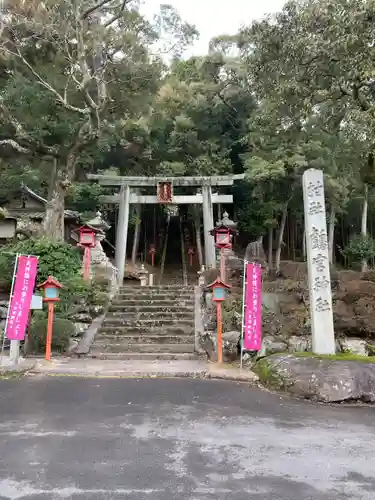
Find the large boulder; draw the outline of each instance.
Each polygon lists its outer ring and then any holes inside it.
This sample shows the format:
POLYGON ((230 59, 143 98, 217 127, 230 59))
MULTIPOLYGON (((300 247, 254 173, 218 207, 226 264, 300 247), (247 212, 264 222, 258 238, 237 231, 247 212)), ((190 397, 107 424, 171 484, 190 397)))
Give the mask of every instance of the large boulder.
MULTIPOLYGON (((222 337, 223 347, 223 362, 229 362, 234 361, 239 358, 239 350, 241 334, 239 331, 229 331, 223 333, 222 337)), ((207 358, 211 361, 217 361, 217 333, 210 331, 206 331, 200 335, 199 342, 201 348, 206 352, 207 358)))
POLYGON ((288 351, 288 347, 287 343, 282 340, 268 334, 263 337, 262 344, 262 348, 259 353, 259 357, 263 357, 271 355, 277 353, 284 353, 288 351))
POLYGON ((235 361, 239 356, 239 349, 241 338, 241 333, 238 331, 223 332, 223 361, 235 361))
POLYGON ((368 344, 365 340, 358 338, 344 338, 339 340, 340 347, 342 352, 347 352, 352 354, 364 356, 368 356, 368 344))
POLYGON ((0 301, 0 319, 2 320, 6 319, 8 312, 8 301, 0 301))
MULTIPOLYGON (((309 306, 309 296, 307 284, 307 272, 305 263, 282 261, 280 269, 282 275, 276 281, 265 280, 263 284, 264 306, 264 313, 263 325, 264 331, 277 335, 284 339, 290 336, 310 335, 309 319, 310 315, 309 306)), ((337 271, 332 268, 331 274, 333 297, 333 311, 336 337, 348 337, 361 338, 369 340, 375 340, 375 271, 364 273, 349 270, 337 271)))
POLYGON ((217 361, 217 356, 216 343, 213 332, 207 331, 205 331, 199 335, 199 344, 200 346, 206 354, 207 355, 207 359, 211 361, 217 361))
POLYGON ((307 274, 307 262, 284 261, 280 261, 280 277, 298 282, 306 280, 307 274))
POLYGON ((369 297, 373 298, 375 295, 375 282, 363 280, 354 280, 346 282, 340 282, 336 297, 338 300, 342 300, 349 304, 354 303, 360 299, 364 297, 369 297))
POLYGON ((296 396, 317 401, 333 403, 337 402, 352 401, 375 402, 375 363, 370 361, 366 362, 365 358, 361 358, 357 361, 352 359, 340 359, 328 357, 284 355, 277 354, 263 359, 254 364, 253 369, 259 376, 262 383, 273 388, 286 391, 296 396))

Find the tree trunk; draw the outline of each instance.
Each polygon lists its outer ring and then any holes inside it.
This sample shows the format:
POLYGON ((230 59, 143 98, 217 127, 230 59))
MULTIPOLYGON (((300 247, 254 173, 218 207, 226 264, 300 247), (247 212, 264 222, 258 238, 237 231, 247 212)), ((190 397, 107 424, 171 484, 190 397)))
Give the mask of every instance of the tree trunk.
POLYGON ((329 263, 331 264, 333 263, 334 249, 334 239, 336 211, 334 206, 335 205, 331 204, 329 217, 328 238, 329 263))
POLYGON ((273 227, 269 227, 268 234, 268 267, 271 271, 272 268, 273 262, 273 227))
POLYGON ((202 266, 204 261, 203 258, 202 244, 201 237, 201 228, 200 219, 195 217, 194 224, 196 236, 197 255, 198 259, 199 267, 200 270, 202 266))
POLYGON ((136 208, 136 223, 134 229, 134 234, 132 251, 131 260, 132 264, 135 266, 136 262, 139 244, 141 225, 141 205, 137 205, 136 208))
MULTIPOLYGON (((368 186, 369 185, 365 184, 364 189, 364 196, 362 209, 361 226, 361 235, 364 237, 368 236, 367 235, 367 228, 368 206, 368 186)), ((363 260, 362 261, 361 268, 361 272, 365 272, 367 269, 367 264, 368 264, 366 259, 365 259, 363 260)))
POLYGON ((66 190, 60 178, 58 164, 56 159, 54 159, 51 172, 49 187, 48 197, 43 224, 43 231, 46 237, 54 241, 64 241, 64 210, 66 190))
POLYGON ((288 204, 286 204, 282 213, 281 221, 279 230, 277 246, 275 260, 275 267, 277 272, 280 270, 281 252, 283 240, 283 237, 286 223, 288 211, 288 204))

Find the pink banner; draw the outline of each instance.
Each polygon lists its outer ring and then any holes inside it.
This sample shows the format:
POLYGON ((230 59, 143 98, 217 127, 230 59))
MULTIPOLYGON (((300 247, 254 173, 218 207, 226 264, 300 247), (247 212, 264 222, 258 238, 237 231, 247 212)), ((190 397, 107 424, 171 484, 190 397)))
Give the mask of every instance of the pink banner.
POLYGON ((13 292, 10 303, 6 328, 6 337, 11 340, 24 340, 26 328, 28 320, 32 297, 34 291, 37 269, 38 257, 32 256, 24 256, 22 255, 18 257, 18 263, 13 292))
POLYGON ((246 266, 246 286, 245 290, 244 329, 243 350, 256 351, 261 350, 262 344, 262 292, 261 265, 249 263, 246 266))

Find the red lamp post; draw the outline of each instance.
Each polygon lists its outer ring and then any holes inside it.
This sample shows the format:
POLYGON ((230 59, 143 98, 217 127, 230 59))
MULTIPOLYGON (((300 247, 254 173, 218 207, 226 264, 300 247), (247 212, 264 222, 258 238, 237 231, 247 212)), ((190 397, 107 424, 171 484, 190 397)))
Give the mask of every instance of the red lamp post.
POLYGON ((207 286, 208 289, 211 289, 212 293, 212 300, 216 303, 217 309, 217 342, 218 362, 222 363, 223 360, 222 355, 222 302, 226 299, 227 290, 231 288, 231 286, 223 282, 219 276, 214 282, 207 286))
POLYGON ((151 244, 150 247, 149 252, 148 252, 151 256, 151 264, 153 268, 154 266, 155 261, 155 257, 156 251, 155 244, 151 244))
POLYGON ((56 279, 51 276, 49 276, 47 280, 41 284, 37 286, 38 289, 42 289, 44 293, 44 302, 48 303, 48 321, 47 326, 46 349, 45 357, 49 362, 51 359, 51 353, 52 337, 53 329, 54 307, 55 302, 59 302, 59 289, 64 288, 56 279))
POLYGON ((224 212, 222 220, 218 222, 216 226, 210 233, 214 236, 215 240, 215 244, 216 248, 220 249, 220 276, 223 281, 225 280, 225 260, 224 249, 232 249, 232 240, 234 235, 239 234, 236 228, 237 224, 230 220, 227 212, 224 212))
POLYGON ((189 247, 188 249, 189 263, 190 267, 192 267, 193 263, 193 256, 195 255, 195 251, 193 247, 189 247))
POLYGON ((84 248, 83 265, 83 277, 85 281, 89 281, 90 279, 91 250, 95 245, 95 231, 91 226, 84 225, 79 228, 79 241, 78 246, 82 247, 84 248))

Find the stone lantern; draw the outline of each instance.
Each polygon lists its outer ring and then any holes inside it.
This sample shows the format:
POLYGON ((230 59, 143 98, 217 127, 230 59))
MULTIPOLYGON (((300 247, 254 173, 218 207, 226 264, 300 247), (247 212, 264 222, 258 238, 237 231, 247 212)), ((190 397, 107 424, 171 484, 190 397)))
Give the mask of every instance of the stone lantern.
POLYGON ((145 270, 144 264, 142 264, 139 273, 138 273, 140 281, 140 286, 143 287, 147 286, 147 278, 149 273, 148 272, 146 268, 145 270))
POLYGON ((96 275, 100 274, 107 278, 109 282, 113 283, 116 277, 116 269, 110 261, 108 257, 105 253, 102 247, 102 241, 105 239, 106 233, 111 227, 102 217, 102 213, 98 211, 95 217, 89 221, 88 221, 86 225, 95 231, 95 243, 91 251, 91 262, 93 274, 96 275))

